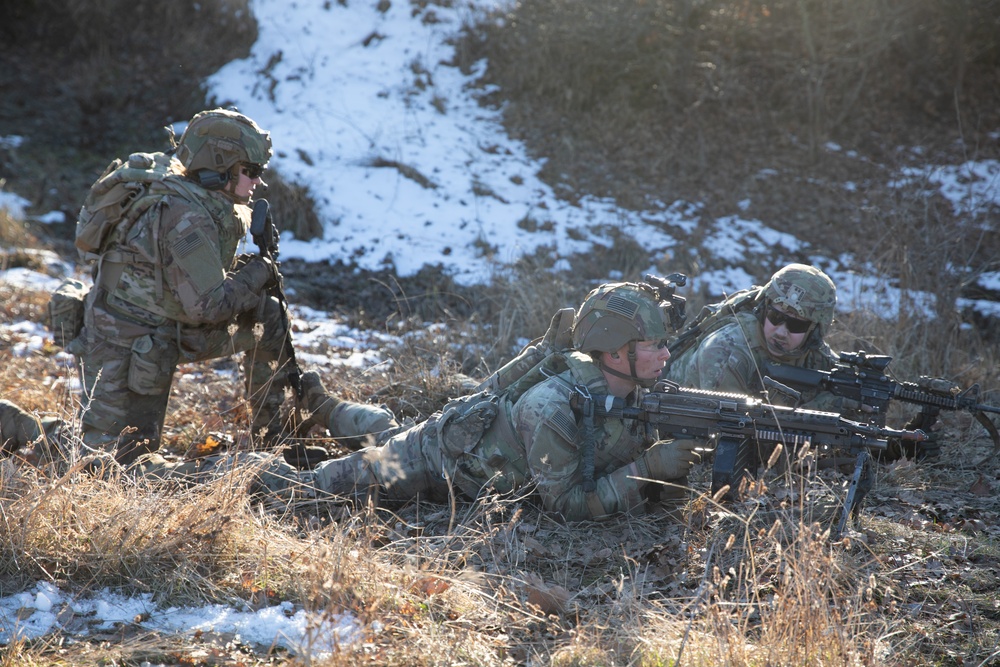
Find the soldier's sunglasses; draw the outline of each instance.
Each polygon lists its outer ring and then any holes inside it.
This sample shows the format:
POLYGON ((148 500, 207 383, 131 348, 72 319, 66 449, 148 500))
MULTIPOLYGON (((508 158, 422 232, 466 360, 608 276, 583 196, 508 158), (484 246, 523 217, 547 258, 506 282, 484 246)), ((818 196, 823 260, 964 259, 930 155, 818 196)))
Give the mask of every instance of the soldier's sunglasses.
POLYGON ((240 165, 242 171, 249 179, 256 179, 261 177, 265 166, 257 164, 244 163, 240 165))
POLYGON ((789 332, 795 334, 799 334, 807 332, 812 324, 812 322, 808 320, 799 319, 782 312, 771 306, 766 310, 766 318, 773 326, 777 327, 784 324, 789 332))

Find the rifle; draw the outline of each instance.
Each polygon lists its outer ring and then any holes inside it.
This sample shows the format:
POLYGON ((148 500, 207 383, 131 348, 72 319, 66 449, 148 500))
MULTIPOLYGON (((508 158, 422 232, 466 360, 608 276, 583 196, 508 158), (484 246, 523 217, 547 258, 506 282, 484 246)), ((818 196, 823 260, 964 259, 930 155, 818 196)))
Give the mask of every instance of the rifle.
MULTIPOLYGON (((727 498, 738 498, 743 478, 756 476, 761 445, 783 445, 788 452, 808 442, 811 446, 847 449, 857 454, 855 473, 845 504, 844 513, 836 534, 841 532, 848 516, 857 516, 872 482, 871 450, 885 450, 888 437, 919 441, 926 437, 922 431, 901 430, 853 421, 834 413, 772 405, 751 396, 684 388, 671 381, 660 381, 634 406, 626 406, 623 398, 611 396, 590 396, 594 413, 601 417, 637 420, 658 433, 660 437, 689 438, 716 441, 712 480, 712 495, 728 486, 727 498)), ((588 410, 586 391, 575 391, 570 404, 577 410, 588 410)))
POLYGON ((298 364, 291 336, 291 324, 288 317, 287 304, 283 287, 283 282, 278 263, 277 234, 272 221, 269 202, 265 199, 257 199, 253 206, 250 230, 251 236, 258 249, 258 253, 272 262, 276 275, 275 285, 270 290, 279 302, 282 315, 282 324, 285 330, 284 351, 290 365, 289 382, 295 393, 297 414, 303 398, 304 391, 301 380, 301 370, 298 364))
POLYGON ((976 383, 964 391, 946 379, 923 376, 916 382, 898 382, 885 373, 892 358, 885 355, 872 355, 863 351, 838 353, 839 360, 830 371, 805 369, 766 360, 761 367, 762 374, 773 380, 796 389, 821 390, 856 401, 870 410, 863 413, 873 425, 884 426, 890 401, 897 400, 920 406, 921 427, 927 429, 935 423, 941 410, 968 411, 989 433, 994 445, 993 451, 974 466, 979 467, 991 459, 1000 449, 1000 432, 985 413, 1000 413, 1000 407, 979 403, 980 386, 976 383))

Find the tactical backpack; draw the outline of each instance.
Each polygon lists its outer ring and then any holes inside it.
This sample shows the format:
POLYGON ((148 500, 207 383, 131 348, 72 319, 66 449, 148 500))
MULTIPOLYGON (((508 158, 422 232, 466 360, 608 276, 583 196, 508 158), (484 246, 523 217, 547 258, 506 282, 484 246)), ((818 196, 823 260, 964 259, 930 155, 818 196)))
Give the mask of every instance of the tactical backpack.
POLYGON ((572 349, 572 334, 575 312, 573 308, 563 308, 555 313, 545 334, 526 345, 519 354, 502 366, 477 386, 476 392, 485 391, 495 395, 506 394, 513 403, 526 391, 546 377, 563 372, 567 367, 561 353, 572 349))
POLYGON ((171 172, 172 157, 162 152, 152 153, 137 152, 130 155, 127 162, 117 159, 108 166, 102 175, 92 186, 80 211, 75 234, 75 245, 83 261, 92 262, 98 259, 111 234, 124 219, 135 220, 158 200, 160 196, 149 196, 149 187, 151 183, 163 181, 171 172))
POLYGON ((722 301, 704 306, 697 317, 669 344, 670 358, 667 362, 664 373, 668 371, 671 365, 686 352, 694 347, 710 333, 733 321, 734 316, 738 313, 752 311, 763 300, 764 286, 753 286, 747 289, 735 292, 722 301))
MULTIPOLYGON (((135 221, 159 199, 162 193, 151 194, 151 184, 162 182, 169 175, 178 171, 176 162, 170 155, 161 152, 149 153, 138 152, 130 155, 127 162, 115 158, 91 187, 79 213, 74 240, 81 260, 86 264, 93 264, 99 260, 114 232, 123 221, 135 221)), ((56 346, 65 347, 78 336, 83 325, 84 301, 89 290, 80 280, 66 279, 54 292, 49 303, 50 326, 56 346)))

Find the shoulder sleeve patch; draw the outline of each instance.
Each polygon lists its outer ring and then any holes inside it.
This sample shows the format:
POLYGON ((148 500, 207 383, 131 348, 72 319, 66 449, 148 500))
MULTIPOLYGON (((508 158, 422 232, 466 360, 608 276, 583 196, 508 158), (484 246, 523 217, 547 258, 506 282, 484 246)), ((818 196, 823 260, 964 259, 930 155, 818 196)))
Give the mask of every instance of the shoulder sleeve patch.
POLYGON ((576 443, 578 438, 578 427, 573 415, 565 410, 561 410, 557 409, 550 412, 545 418, 545 422, 549 426, 570 443, 576 443))
POLYGON ((224 281, 225 273, 217 252, 202 231, 195 229, 179 236, 173 243, 171 248, 175 264, 188 276, 191 286, 197 294, 202 295, 218 287, 224 281))

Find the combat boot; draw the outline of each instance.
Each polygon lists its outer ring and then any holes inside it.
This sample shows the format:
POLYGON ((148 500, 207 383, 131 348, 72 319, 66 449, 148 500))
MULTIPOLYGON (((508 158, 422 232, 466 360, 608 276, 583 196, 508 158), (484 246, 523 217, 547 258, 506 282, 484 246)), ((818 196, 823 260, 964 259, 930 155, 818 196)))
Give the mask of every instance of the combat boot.
POLYGON ((256 452, 240 452, 222 458, 215 464, 214 473, 220 475, 228 473, 235 468, 244 468, 250 471, 252 476, 249 490, 251 494, 256 496, 271 495, 287 500, 294 496, 300 498, 315 498, 316 492, 311 473, 298 470, 280 458, 256 452))
POLYGON ((310 415, 304 426, 316 424, 327 428, 333 437, 349 448, 356 451, 367 444, 374 442, 376 435, 399 426, 392 413, 386 407, 340 400, 329 393, 323 385, 319 376, 314 370, 303 374, 301 379, 305 403, 310 415))
POLYGON ((312 474, 315 487, 318 492, 347 498, 365 498, 377 490, 377 480, 366 457, 366 452, 355 452, 346 456, 326 461, 317 466, 312 474))
POLYGON ((16 404, 6 400, 0 400, 0 456, 5 456, 23 449, 29 445, 33 445, 32 451, 22 451, 21 455, 33 465, 39 465, 65 459, 63 449, 64 443, 63 432, 64 424, 61 419, 51 417, 39 418, 29 413, 16 404))

